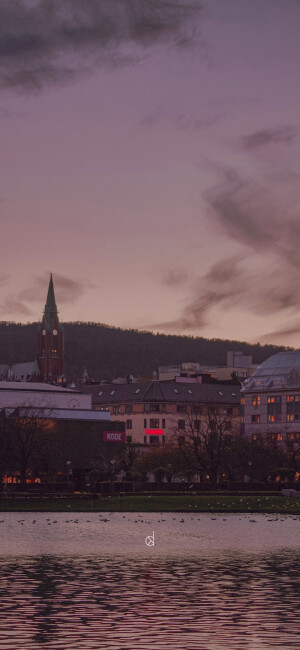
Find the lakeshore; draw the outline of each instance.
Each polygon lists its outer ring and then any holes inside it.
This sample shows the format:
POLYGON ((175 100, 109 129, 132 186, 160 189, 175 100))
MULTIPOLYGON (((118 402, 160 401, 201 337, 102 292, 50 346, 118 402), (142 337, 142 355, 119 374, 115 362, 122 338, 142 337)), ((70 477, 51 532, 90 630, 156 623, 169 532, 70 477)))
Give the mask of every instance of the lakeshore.
POLYGON ((5 497, 0 499, 0 512, 164 512, 245 513, 272 513, 300 515, 300 498, 289 498, 279 495, 245 495, 241 494, 235 495, 194 495, 190 494, 178 495, 155 495, 122 495, 104 496, 86 495, 82 496, 76 495, 66 495, 58 497, 22 496, 5 497))

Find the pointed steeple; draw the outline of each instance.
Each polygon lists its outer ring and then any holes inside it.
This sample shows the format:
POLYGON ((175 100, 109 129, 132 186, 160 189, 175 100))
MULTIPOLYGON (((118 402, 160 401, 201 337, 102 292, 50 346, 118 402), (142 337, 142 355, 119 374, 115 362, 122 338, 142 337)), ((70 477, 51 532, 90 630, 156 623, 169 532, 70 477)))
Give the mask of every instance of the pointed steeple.
POLYGON ((51 272, 48 290, 47 299, 45 307, 45 313, 48 312, 57 313, 57 308, 55 300, 54 289, 52 274, 51 272))
POLYGON ((64 337, 63 328, 59 321, 54 291, 53 278, 51 272, 46 302, 44 312, 38 333, 38 352, 37 357, 40 371, 40 375, 43 381, 60 382, 64 372, 64 337))

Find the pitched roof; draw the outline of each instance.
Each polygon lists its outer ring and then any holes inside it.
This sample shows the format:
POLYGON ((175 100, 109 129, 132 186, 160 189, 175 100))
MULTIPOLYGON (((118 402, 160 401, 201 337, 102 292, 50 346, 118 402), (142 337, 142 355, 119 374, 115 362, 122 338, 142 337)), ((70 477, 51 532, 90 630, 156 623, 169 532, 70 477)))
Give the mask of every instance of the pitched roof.
POLYGON ((158 402, 177 403, 188 403, 195 404, 199 403, 239 405, 240 401, 240 387, 234 385, 185 383, 169 381, 152 381, 150 382, 141 382, 125 384, 112 384, 88 385, 81 388, 81 392, 92 394, 92 402, 96 405, 101 405, 125 403, 158 402))

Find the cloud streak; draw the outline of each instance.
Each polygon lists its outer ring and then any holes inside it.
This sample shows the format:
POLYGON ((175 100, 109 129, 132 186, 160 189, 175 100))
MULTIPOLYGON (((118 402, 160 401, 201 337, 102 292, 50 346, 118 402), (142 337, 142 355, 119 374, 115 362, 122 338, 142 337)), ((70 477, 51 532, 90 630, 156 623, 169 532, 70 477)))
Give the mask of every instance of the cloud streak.
POLYGON ((259 130, 251 134, 242 137, 242 148, 249 151, 271 144, 291 144, 299 134, 299 130, 295 127, 291 125, 281 125, 271 128, 259 130))
MULTIPOLYGON (((274 188, 269 189, 265 186, 243 177, 235 171, 223 169, 223 181, 204 194, 209 208, 210 222, 217 233, 221 228, 228 241, 233 242, 241 247, 241 252, 235 256, 227 257, 212 265, 205 275, 192 284, 186 282, 186 293, 189 297, 187 302, 179 317, 170 322, 153 324, 153 329, 169 330, 186 332, 201 330, 213 320, 213 310, 218 307, 218 315, 224 310, 228 313, 236 309, 260 316, 281 315, 292 316, 300 311, 300 286, 299 279, 300 257, 300 231, 297 202, 283 192, 281 201, 275 200, 276 193, 274 188)), ((294 334, 294 329, 282 331, 282 336, 294 334)))
POLYGON ((12 299, 8 299, 1 305, 1 311, 4 315, 25 317, 23 316, 31 316, 32 314, 31 310, 21 301, 12 299))
POLYGON ((25 0, 2 0, 0 4, 0 87, 30 91, 38 91, 46 85, 53 84, 66 83, 81 74, 101 66, 111 66, 136 59, 137 55, 136 47, 149 47, 157 43, 171 42, 175 46, 183 46, 190 42, 195 35, 195 21, 190 20, 202 9, 198 0, 177 1, 155 0, 80 0, 41 0, 33 3, 25 0))

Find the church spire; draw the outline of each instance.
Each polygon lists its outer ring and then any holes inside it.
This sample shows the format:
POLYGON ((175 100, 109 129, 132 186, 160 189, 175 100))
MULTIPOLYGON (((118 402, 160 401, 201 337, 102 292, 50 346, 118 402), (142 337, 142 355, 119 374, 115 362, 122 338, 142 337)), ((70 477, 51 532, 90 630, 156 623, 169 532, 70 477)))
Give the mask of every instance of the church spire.
POLYGON ((52 274, 51 272, 48 290, 47 299, 45 307, 45 312, 52 312, 57 313, 57 308, 55 300, 54 289, 52 274))
POLYGON ((63 328, 59 321, 54 291, 53 278, 51 272, 46 302, 43 316, 38 335, 38 363, 40 371, 40 375, 43 381, 57 382, 61 384, 64 371, 64 337, 63 328))

